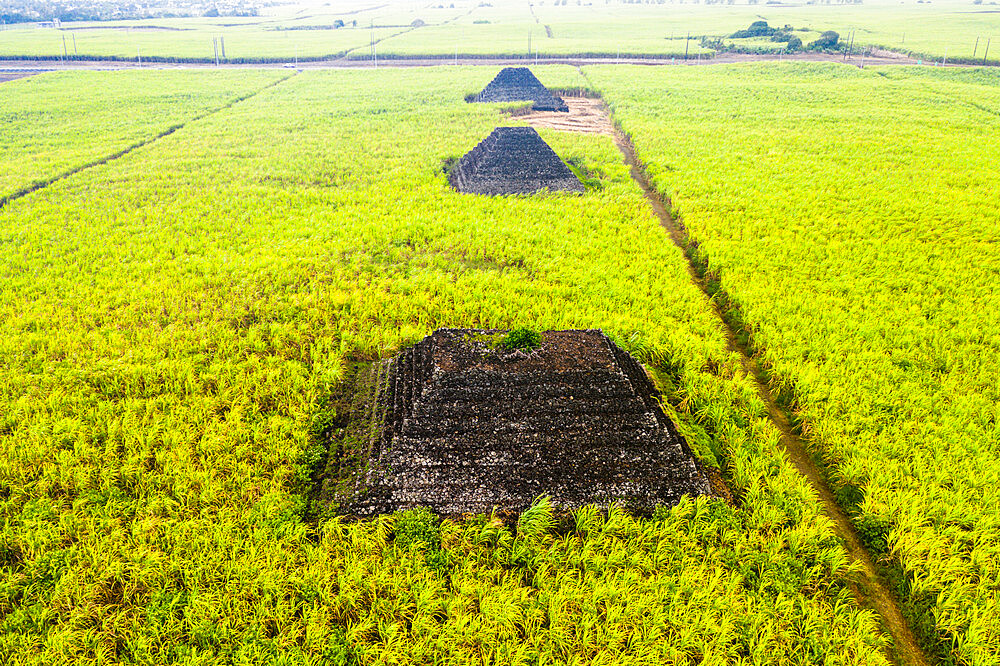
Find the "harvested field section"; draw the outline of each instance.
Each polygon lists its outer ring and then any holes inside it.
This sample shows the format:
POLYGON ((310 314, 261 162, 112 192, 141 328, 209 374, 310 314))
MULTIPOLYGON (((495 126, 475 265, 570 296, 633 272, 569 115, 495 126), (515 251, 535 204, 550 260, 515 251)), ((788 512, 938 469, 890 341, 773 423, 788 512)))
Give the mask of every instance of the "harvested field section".
POLYGON ((567 96, 563 98, 569 112, 561 112, 539 111, 532 110, 528 113, 512 113, 517 119, 533 127, 614 137, 615 131, 603 101, 599 99, 567 96))
MULTIPOLYGON (((0 209, 0 652, 23 664, 108 662, 177 663, 428 663, 565 662, 567 653, 615 664, 773 663, 885 666, 885 637, 847 591, 847 560, 808 486, 782 458, 765 408, 727 343, 703 294, 690 282, 683 256, 665 237, 611 138, 540 130, 557 154, 585 165, 601 185, 583 196, 475 197, 453 192, 439 166, 506 120, 495 107, 465 104, 464 94, 481 86, 481 69, 442 69, 306 72, 112 162, 73 176, 0 209), (487 515, 443 522, 414 513, 352 522, 325 515, 307 500, 326 453, 326 436, 341 424, 335 392, 355 364, 383 362, 440 327, 599 329, 653 371, 666 413, 702 462, 723 469, 740 506, 701 496, 639 520, 615 508, 584 506, 559 525, 541 503, 523 514, 514 530, 487 515)), ((538 71, 541 81, 577 76, 569 67, 538 71)))

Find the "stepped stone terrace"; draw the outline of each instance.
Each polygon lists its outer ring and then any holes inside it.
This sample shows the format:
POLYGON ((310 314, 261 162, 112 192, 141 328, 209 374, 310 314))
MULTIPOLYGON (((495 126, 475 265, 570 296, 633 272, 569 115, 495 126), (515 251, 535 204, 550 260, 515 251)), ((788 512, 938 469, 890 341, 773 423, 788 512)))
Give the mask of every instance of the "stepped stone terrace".
POLYGON ((527 67, 508 67, 501 70, 491 82, 477 95, 471 100, 477 102, 499 102, 534 101, 532 109, 540 111, 555 111, 568 112, 568 107, 562 98, 554 94, 542 85, 532 72, 527 67))
POLYGON ((557 508, 574 508, 590 503, 619 502, 634 511, 648 512, 658 505, 674 505, 683 496, 710 493, 710 487, 688 447, 659 407, 657 392, 641 365, 599 330, 546 331, 540 348, 533 351, 508 350, 497 344, 503 330, 441 329, 394 357, 372 365, 360 373, 349 422, 339 433, 342 458, 329 461, 327 497, 332 495, 346 515, 367 516, 425 505, 442 515, 525 510, 538 495, 547 494, 557 508))
POLYGON ((449 179, 452 186, 460 192, 485 195, 532 194, 542 190, 580 192, 586 191, 583 184, 532 127, 500 127, 459 160, 450 173, 449 179))

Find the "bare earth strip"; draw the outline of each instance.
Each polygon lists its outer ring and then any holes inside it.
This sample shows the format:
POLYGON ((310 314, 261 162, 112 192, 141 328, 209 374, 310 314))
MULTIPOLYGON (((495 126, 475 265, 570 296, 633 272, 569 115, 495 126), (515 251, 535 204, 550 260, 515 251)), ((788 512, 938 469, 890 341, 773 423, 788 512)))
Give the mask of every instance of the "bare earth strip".
POLYGON ((26 77, 35 75, 50 70, 51 68, 45 69, 28 69, 8 70, 0 69, 0 83, 26 77))
POLYGON ((615 132, 603 100, 578 97, 563 97, 569 108, 569 112, 532 111, 525 115, 518 115, 517 118, 536 128, 543 128, 600 135, 614 137, 615 132))

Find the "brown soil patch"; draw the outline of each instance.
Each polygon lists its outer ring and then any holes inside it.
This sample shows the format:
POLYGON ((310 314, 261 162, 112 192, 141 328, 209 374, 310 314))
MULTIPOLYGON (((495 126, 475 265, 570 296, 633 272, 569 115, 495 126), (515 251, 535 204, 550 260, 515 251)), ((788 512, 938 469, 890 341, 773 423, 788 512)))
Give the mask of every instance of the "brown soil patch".
POLYGON ((601 135, 615 137, 615 131, 610 119, 607 108, 601 99, 564 97, 564 101, 569 108, 568 112, 534 111, 517 117, 533 127, 601 135))
POLYGON ((41 73, 45 70, 0 70, 0 83, 26 77, 35 75, 41 73))

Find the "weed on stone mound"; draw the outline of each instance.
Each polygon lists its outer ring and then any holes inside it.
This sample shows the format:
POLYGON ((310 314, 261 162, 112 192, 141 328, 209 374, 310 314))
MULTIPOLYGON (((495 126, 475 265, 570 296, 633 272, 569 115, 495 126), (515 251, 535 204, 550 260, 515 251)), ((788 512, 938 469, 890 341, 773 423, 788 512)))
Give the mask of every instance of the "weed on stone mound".
POLYGON ((512 330, 506 334, 500 342, 500 346, 507 350, 533 351, 541 346, 543 339, 541 334, 537 331, 527 327, 521 327, 512 330))

